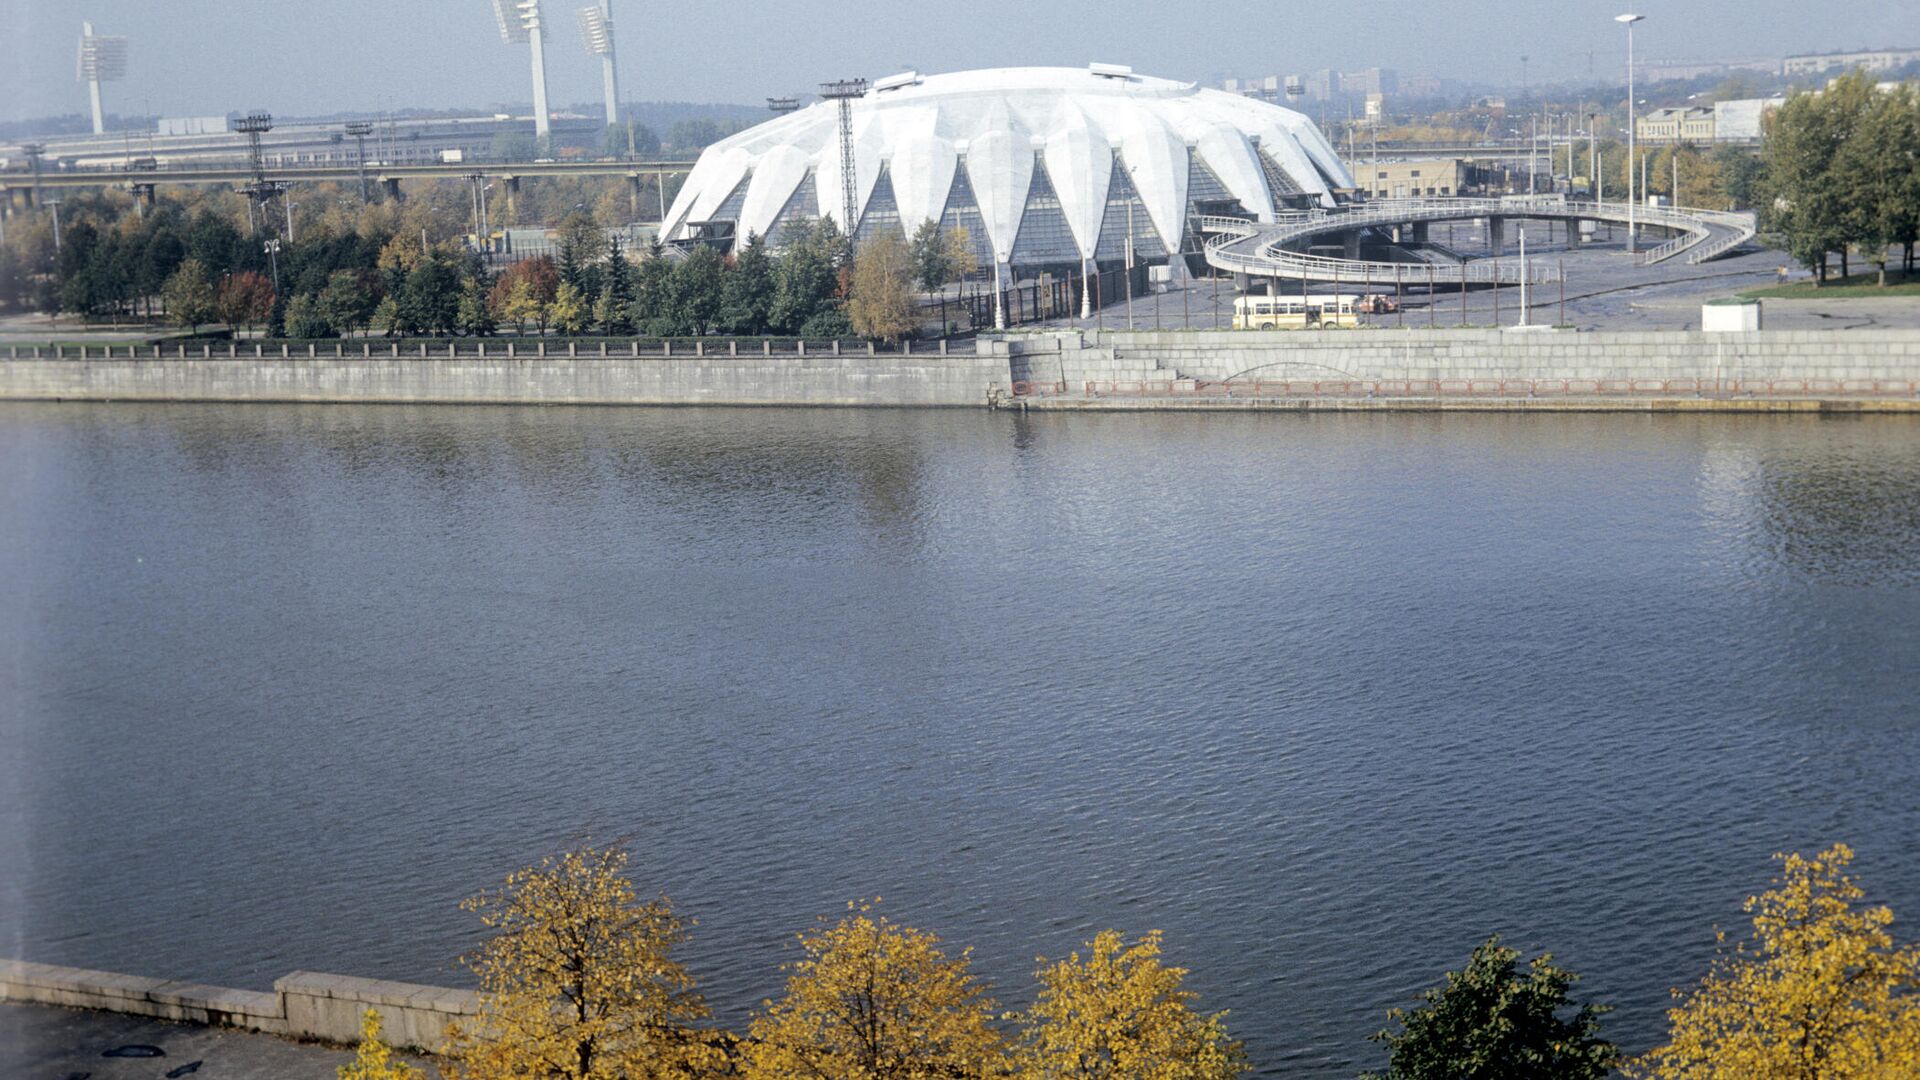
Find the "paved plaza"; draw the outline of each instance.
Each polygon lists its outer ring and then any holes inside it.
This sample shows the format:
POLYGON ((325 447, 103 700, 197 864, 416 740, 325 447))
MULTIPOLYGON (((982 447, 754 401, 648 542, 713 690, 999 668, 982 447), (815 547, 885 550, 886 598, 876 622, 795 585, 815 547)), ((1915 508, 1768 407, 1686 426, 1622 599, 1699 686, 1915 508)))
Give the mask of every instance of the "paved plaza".
MULTIPOLYGON (((0 1002, 0 1075, 13 1080, 261 1080, 336 1080, 338 1067, 352 1059, 350 1050, 292 1041, 277 1036, 110 1013, 42 1005, 0 1002), (148 1047, 160 1050, 163 1056, 104 1056, 115 1052, 140 1054, 148 1047)), ((425 1069, 425 1061, 411 1059, 425 1069)))

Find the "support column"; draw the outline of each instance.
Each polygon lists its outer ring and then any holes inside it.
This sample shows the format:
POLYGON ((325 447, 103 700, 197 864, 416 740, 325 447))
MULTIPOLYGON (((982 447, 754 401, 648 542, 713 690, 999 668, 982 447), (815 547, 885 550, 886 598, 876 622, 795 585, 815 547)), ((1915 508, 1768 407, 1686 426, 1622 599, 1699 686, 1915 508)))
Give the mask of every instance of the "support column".
POLYGON ((1361 234, 1359 230, 1353 230, 1342 234, 1343 246, 1343 257, 1350 261, 1358 261, 1361 256, 1361 234))
POLYGON ((380 181, 388 199, 398 202, 403 200, 404 196, 401 186, 400 177, 382 177, 380 181))
POLYGON ((642 190, 642 180, 639 173, 628 174, 631 220, 639 221, 642 190))
POLYGON ((1429 221, 1418 221, 1408 224, 1408 239, 1417 243, 1425 243, 1429 241, 1429 221))
POLYGON ((1506 219, 1498 217, 1488 217, 1489 246, 1491 253, 1494 257, 1503 256, 1505 249, 1505 231, 1506 219))
POLYGON ((1565 234, 1566 238, 1566 245, 1569 250, 1576 250, 1582 246, 1583 240, 1580 221, 1576 219, 1566 222, 1565 234))
POLYGON ((514 174, 501 177, 507 200, 507 225, 518 224, 517 209, 517 199, 520 183, 519 177, 514 174))

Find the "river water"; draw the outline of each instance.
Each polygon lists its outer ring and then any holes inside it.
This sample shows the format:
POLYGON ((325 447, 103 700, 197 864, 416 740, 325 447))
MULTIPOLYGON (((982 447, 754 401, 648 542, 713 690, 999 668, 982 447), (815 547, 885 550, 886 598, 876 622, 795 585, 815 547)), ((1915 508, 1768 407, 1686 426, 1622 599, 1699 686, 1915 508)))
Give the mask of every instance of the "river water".
POLYGON ((0 406, 0 928, 14 957, 259 988, 297 968, 447 984, 478 929, 458 899, 581 837, 628 839, 637 881, 701 920, 685 956, 728 1025, 778 988, 794 934, 858 896, 965 945, 1010 1008, 1029 995, 1034 956, 1060 956, 1103 926, 1166 931, 1167 951, 1269 1074, 1338 1075, 1385 1060, 1365 1036, 1491 932, 1583 971, 1582 994, 1618 1005, 1605 1027, 1632 1050, 1656 1039, 1668 987, 1695 979, 1778 850, 1850 841, 1871 894, 1920 920, 1920 428, 1913 420, 1616 416, 1007 415, 982 412, 73 405, 0 406))

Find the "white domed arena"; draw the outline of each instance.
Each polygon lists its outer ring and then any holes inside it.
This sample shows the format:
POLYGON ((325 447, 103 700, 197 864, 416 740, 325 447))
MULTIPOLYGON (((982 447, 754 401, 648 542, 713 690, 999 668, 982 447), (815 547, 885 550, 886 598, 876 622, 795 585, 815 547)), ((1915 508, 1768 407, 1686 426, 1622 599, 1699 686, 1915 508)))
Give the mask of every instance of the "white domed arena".
MULTIPOLYGON (((851 104, 858 244, 887 230, 908 237, 926 221, 967 229, 981 268, 1014 280, 1049 269, 1083 273, 1090 264, 1121 265, 1130 227, 1137 261, 1165 261, 1172 252, 1198 250, 1189 221, 1196 214, 1227 214, 1271 222, 1277 210, 1334 205, 1334 192, 1356 184, 1317 126, 1299 112, 1192 84, 1136 75, 1126 68, 1095 64, 1089 68, 1010 68, 924 76, 908 73, 879 80, 851 104)), ((777 246, 794 223, 828 217, 845 229, 838 103, 822 101, 730 137, 704 150, 666 217, 661 236, 668 242, 706 241, 736 248, 754 234, 777 246)))

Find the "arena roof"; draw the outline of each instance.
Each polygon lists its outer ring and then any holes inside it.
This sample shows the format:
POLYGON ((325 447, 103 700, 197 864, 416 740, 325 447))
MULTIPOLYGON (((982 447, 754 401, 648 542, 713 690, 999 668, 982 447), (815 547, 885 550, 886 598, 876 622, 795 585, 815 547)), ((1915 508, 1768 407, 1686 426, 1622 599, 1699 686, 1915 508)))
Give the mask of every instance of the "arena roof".
MULTIPOLYGON (((921 76, 909 72, 879 81, 852 105, 859 236, 880 216, 910 234, 924 222, 976 212, 994 259, 1014 263, 1016 241, 1029 218, 1044 212, 1049 224, 1065 220, 1054 247, 1087 260, 1103 252, 1109 207, 1136 206, 1165 251, 1178 248, 1191 204, 1201 194, 1240 205, 1248 215, 1269 222, 1277 207, 1305 202, 1332 205, 1334 189, 1354 187, 1353 179, 1321 132, 1300 112, 1192 84, 1136 75, 1128 69, 1096 64, 1088 69, 1010 68, 921 76)), ((824 101, 717 142, 703 153, 667 216, 666 238, 683 240, 705 221, 732 220, 737 241, 798 218, 833 217, 845 230, 837 105, 824 101)))

